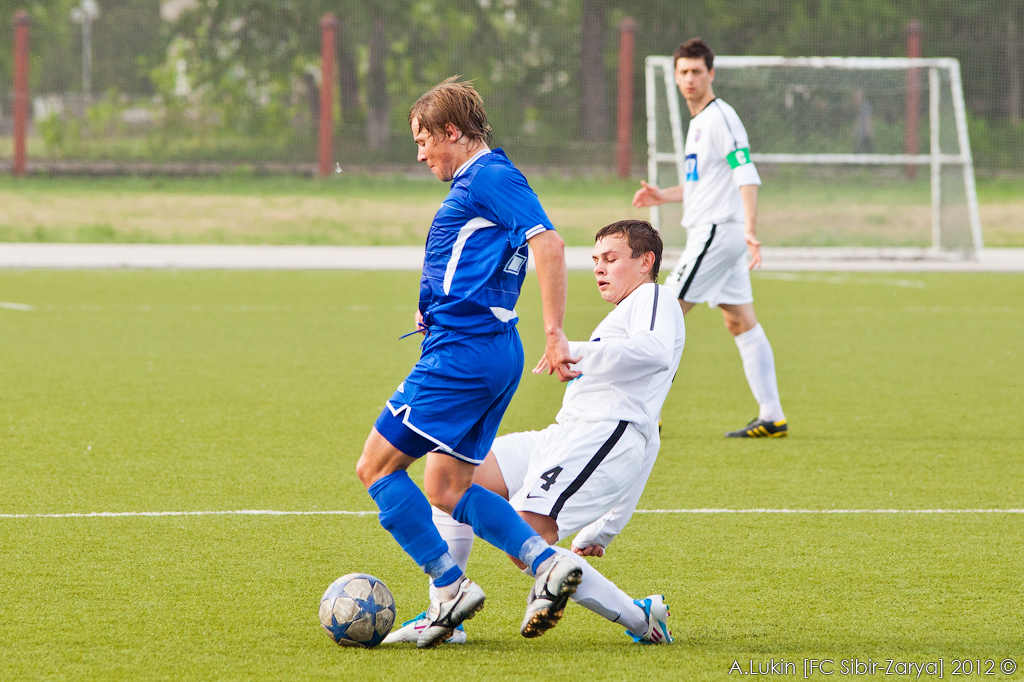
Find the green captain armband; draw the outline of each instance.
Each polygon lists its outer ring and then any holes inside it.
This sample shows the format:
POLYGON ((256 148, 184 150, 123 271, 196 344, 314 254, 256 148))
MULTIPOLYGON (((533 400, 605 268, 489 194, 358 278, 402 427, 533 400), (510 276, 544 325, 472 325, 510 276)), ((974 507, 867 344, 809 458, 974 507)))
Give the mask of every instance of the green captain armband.
POLYGON ((741 166, 751 163, 750 152, 749 148, 739 148, 727 155, 726 159, 733 170, 741 166))

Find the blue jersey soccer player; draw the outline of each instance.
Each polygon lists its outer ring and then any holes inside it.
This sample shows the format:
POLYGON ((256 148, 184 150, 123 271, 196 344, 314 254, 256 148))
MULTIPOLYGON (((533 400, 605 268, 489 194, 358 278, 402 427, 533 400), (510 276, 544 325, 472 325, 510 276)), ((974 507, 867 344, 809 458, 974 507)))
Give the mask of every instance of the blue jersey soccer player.
MULTIPOLYGON (((508 434, 499 437, 473 480, 505 498, 551 545, 577 532, 572 549, 582 556, 603 556, 604 549, 632 515, 657 458, 660 442, 657 426, 662 407, 676 375, 685 342, 684 316, 671 293, 656 282, 664 247, 659 233, 646 221, 626 220, 603 227, 595 237, 593 272, 602 298, 615 306, 585 342, 570 343, 570 351, 583 358, 575 367, 583 374, 569 383, 555 423, 542 430, 508 434)), ((668 608, 660 594, 636 601, 589 564, 582 563, 583 578, 572 600, 626 629, 635 642, 664 645, 673 641, 667 626, 668 608)), ((472 530, 436 509, 433 519, 457 564, 466 567, 473 541, 472 530)), ((406 622, 387 636, 383 643, 416 641, 429 622, 425 613, 406 622)), ((447 641, 464 644, 467 637, 464 628, 447 641)), ((572 555, 567 550, 554 546, 558 553, 572 555)), ((543 371, 543 361, 534 371, 543 371)))
POLYGON ((364 446, 356 471, 380 510, 379 521, 432 580, 438 591, 427 614, 431 621, 418 638, 418 647, 433 647, 483 607, 484 591, 464 575, 432 522, 431 503, 472 528, 475 534, 531 567, 537 576, 522 630, 525 636, 536 636, 556 624, 567 601, 581 580, 582 570, 573 559, 556 554, 501 496, 472 483, 475 469, 486 456, 523 371, 523 351, 516 327, 515 306, 526 274, 528 243, 534 252, 541 292, 547 341, 544 360, 562 380, 574 379, 567 340, 562 330, 567 286, 564 246, 525 179, 500 149, 488 149, 491 131, 479 94, 469 84, 452 77, 424 94, 411 108, 409 120, 419 156, 442 182, 451 182, 451 189, 434 218, 427 239, 416 322, 424 335, 419 361, 386 404, 364 446), (405 471, 418 458, 430 453, 424 481, 426 498, 405 471))

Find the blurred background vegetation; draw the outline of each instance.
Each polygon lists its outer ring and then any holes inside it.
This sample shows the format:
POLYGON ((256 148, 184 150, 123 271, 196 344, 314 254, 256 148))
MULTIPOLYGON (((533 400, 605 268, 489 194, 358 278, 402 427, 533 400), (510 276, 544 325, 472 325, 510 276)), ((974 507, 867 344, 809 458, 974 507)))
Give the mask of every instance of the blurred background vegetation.
POLYGON ((627 15, 637 21, 634 77, 634 160, 642 159, 646 151, 643 58, 651 54, 669 54, 680 41, 700 35, 721 55, 905 56, 907 22, 921 22, 923 57, 955 57, 961 61, 975 164, 981 171, 1024 171, 1023 75, 1024 0, 655 0, 410 0, 98 0, 99 14, 92 25, 91 92, 83 92, 83 27, 70 19, 80 0, 0 0, 0 77, 0 156, 10 158, 12 51, 12 19, 15 9, 27 9, 31 22, 30 90, 32 98, 29 154, 32 159, 138 162, 313 164, 316 158, 316 131, 320 89, 320 17, 330 11, 338 17, 335 63, 335 157, 347 165, 369 167, 410 162, 411 148, 406 122, 408 108, 424 90, 455 73, 474 80, 483 96, 495 130, 495 141, 520 162, 610 168, 614 162, 615 106, 619 24, 627 15))

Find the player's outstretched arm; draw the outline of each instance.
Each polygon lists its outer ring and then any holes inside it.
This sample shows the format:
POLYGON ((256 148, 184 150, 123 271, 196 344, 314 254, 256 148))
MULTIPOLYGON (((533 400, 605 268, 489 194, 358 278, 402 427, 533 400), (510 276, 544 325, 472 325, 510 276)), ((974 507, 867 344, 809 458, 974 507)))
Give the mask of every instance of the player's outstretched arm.
POLYGON ((677 331, 674 324, 663 322, 671 319, 678 307, 671 296, 655 297, 656 287, 639 289, 629 295, 634 304, 626 322, 627 328, 626 337, 601 340, 597 342, 570 342, 570 352, 579 355, 583 358, 576 368, 589 376, 604 381, 631 381, 670 370, 672 363, 677 331), (651 303, 656 303, 662 312, 654 317, 661 322, 652 328, 651 303))
POLYGON ((683 199, 683 189, 682 185, 664 189, 660 188, 656 185, 641 180, 641 187, 634 195, 632 202, 633 207, 640 208, 654 206, 669 202, 681 202, 683 199))
POLYGON ((751 258, 749 264, 749 268, 753 269, 761 265, 760 241, 756 237, 756 228, 759 185, 743 185, 739 188, 741 195, 745 217, 745 237, 751 258))
POLYGON ((567 291, 567 270, 564 251, 564 240, 553 230, 546 230, 530 238, 529 244, 533 251, 541 293, 546 341, 545 353, 535 369, 535 374, 547 368, 548 374, 557 373, 561 381, 568 381, 579 376, 579 372, 571 370, 569 366, 581 358, 570 358, 568 341, 563 330, 567 291))

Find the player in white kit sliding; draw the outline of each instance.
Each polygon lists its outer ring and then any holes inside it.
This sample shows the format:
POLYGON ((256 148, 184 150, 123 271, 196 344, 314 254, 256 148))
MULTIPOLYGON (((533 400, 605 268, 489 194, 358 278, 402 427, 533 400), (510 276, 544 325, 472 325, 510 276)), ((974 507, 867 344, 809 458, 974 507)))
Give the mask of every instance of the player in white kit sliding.
POLYGON ((633 197, 634 208, 684 201, 683 226, 687 228, 686 249, 664 284, 676 296, 685 315, 698 302, 721 308, 724 320, 739 349, 747 379, 759 409, 758 416, 742 429, 724 434, 728 437, 785 437, 789 430, 779 396, 772 348, 755 315, 749 270, 761 264, 760 243, 756 237, 757 198, 760 178, 750 158, 748 135, 733 108, 713 95, 713 51, 698 37, 678 46, 674 53, 675 80, 692 116, 685 142, 686 174, 683 185, 663 189, 644 181, 633 197))
MULTIPOLYGON (((603 299, 616 305, 585 342, 570 342, 571 367, 582 374, 568 383, 556 423, 543 430, 509 434, 495 439, 490 453, 475 474, 474 482, 507 498, 520 515, 550 544, 578 532, 572 548, 580 556, 602 556, 606 546, 630 519, 653 467, 660 444, 657 421, 679 364, 685 339, 684 317, 670 292, 656 282, 663 247, 657 231, 646 221, 629 220, 611 224, 598 232, 594 252, 594 272, 603 299)), ((634 641, 648 645, 673 641, 667 627, 668 608, 659 594, 635 601, 587 563, 582 563, 584 577, 571 599, 611 621, 625 626, 634 641)), ((466 566, 473 540, 473 530, 435 508, 434 520, 456 563, 466 566)), ((417 616, 385 639, 385 643, 415 640, 427 619, 417 616)), ((448 642, 461 643, 466 639, 465 631, 456 631, 448 642)), ((548 367, 543 358, 533 371, 538 374, 548 367)), ((529 631, 524 620, 524 634, 535 637, 544 631, 529 631)), ((553 547, 557 552, 571 556, 569 550, 553 547)), ((526 565, 512 559, 523 570, 526 565)))

